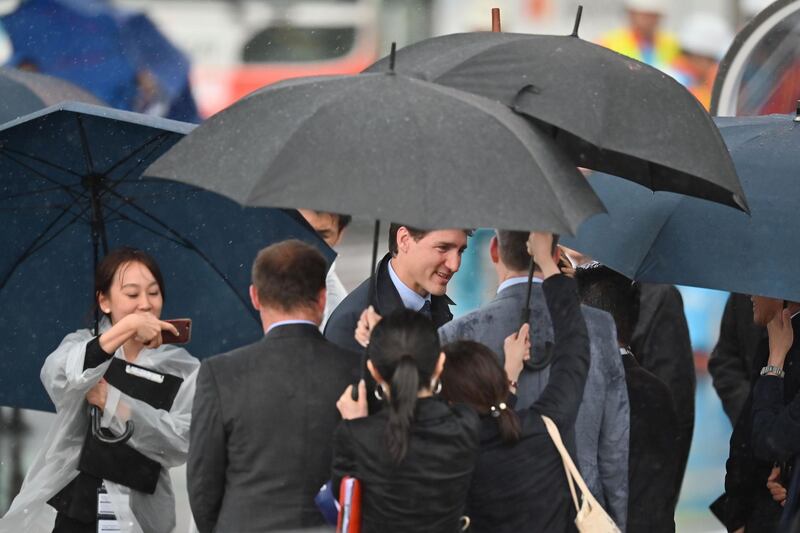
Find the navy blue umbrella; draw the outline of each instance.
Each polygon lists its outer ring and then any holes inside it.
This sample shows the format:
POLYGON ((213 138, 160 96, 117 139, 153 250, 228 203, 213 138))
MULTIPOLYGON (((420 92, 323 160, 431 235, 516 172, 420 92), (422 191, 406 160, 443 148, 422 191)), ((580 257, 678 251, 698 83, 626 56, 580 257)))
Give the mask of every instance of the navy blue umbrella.
POLYGON ((257 251, 268 244, 294 237, 316 245, 331 262, 335 254, 294 212, 263 208, 245 208, 220 195, 174 181, 141 177, 142 170, 195 127, 189 124, 85 104, 67 103, 29 115, 0 127, 0 298, 0 405, 40 409, 53 409, 38 379, 42 362, 66 334, 81 327, 93 327, 93 275, 95 262, 108 249, 127 244, 147 250, 159 263, 165 276, 166 300, 162 316, 169 318, 191 317, 194 322, 189 351, 202 358, 253 341, 263 334, 248 297, 251 263, 257 251))
POLYGON ((583 224, 574 238, 564 237, 563 244, 578 250, 636 280, 659 283, 672 283, 774 297, 800 301, 800 278, 797 267, 800 263, 800 178, 800 124, 789 114, 761 117, 719 118, 715 120, 731 154, 751 210, 751 216, 711 202, 666 192, 653 192, 639 185, 604 174, 591 174, 589 181, 609 213, 597 215, 583 224))

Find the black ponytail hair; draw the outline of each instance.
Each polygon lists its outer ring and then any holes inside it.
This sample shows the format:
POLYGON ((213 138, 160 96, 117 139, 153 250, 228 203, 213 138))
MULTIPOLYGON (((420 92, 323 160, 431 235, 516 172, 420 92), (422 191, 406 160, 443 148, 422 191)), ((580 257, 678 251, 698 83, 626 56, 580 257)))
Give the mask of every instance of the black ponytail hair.
POLYGON ((521 429, 519 418, 510 405, 503 407, 508 401, 510 391, 506 373, 493 351, 484 345, 473 341, 458 341, 443 346, 447 361, 442 376, 442 397, 450 403, 462 403, 472 406, 479 414, 492 416, 496 418, 501 439, 504 443, 513 444, 519 440, 521 429))
POLYGON ((438 334, 432 322, 422 314, 412 311, 403 309, 388 315, 377 325, 371 336, 367 352, 368 358, 389 386, 388 411, 389 418, 386 430, 387 447, 391 458, 395 464, 400 464, 407 454, 412 423, 419 390, 429 386, 434 371, 441 352, 438 334))

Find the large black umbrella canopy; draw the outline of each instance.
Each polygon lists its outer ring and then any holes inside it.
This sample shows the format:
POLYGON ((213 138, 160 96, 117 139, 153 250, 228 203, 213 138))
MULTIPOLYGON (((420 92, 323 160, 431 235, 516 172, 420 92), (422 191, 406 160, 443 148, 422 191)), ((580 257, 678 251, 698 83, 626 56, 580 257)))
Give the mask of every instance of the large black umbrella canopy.
POLYGON ((550 138, 502 104, 475 95, 390 72, 385 73, 294 79, 269 86, 248 96, 203 123, 146 170, 145 174, 188 182, 225 195, 245 205, 309 208, 344 213, 366 218, 400 222, 422 228, 491 227, 573 233, 585 218, 603 209, 583 177, 550 138))
POLYGON ((248 290, 252 260, 262 247, 294 237, 316 246, 331 263, 336 255, 297 213, 277 209, 244 207, 218 194, 176 181, 141 177, 142 170, 196 126, 162 118, 77 103, 64 103, 32 114, 0 127, 0 300, 0 405, 42 409, 53 409, 38 379, 43 360, 68 332, 93 325, 93 280, 95 263, 107 250, 125 245, 140 248, 154 256, 163 273, 165 285, 164 318, 190 317, 193 321, 191 341, 186 349, 201 359, 254 341, 263 336, 261 323, 249 300, 248 290))
MULTIPOLYGON (((654 190, 664 190, 702 198, 746 210, 747 204, 733 165, 720 135, 711 118, 694 96, 669 76, 654 68, 573 35, 567 36, 482 32, 436 36, 397 51, 397 71, 419 76, 426 80, 495 99, 534 119, 547 129, 576 165, 610 173, 634 181, 654 190)), ((364 72, 385 71, 389 58, 383 58, 364 72)))
POLYGON ((590 182, 608 209, 608 214, 598 215, 582 226, 575 238, 564 238, 564 244, 581 251, 631 278, 647 282, 679 284, 800 301, 797 266, 800 262, 800 234, 798 223, 798 202, 800 186, 796 171, 800 166, 800 126, 791 115, 715 119, 730 149, 751 208, 751 216, 706 201, 670 193, 653 193, 638 185, 602 173, 589 176, 590 182))
POLYGON ((84 90, 66 81, 50 76, 7 68, 0 68, 0 124, 13 120, 38 110, 66 101, 74 101, 98 105, 103 104, 97 98, 84 90))

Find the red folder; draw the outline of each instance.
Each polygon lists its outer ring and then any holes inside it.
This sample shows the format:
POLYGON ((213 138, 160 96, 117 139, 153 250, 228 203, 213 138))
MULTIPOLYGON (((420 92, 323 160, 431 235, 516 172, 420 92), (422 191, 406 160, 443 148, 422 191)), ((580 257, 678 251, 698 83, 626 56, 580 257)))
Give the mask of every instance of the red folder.
POLYGON ((342 479, 340 486, 339 501, 340 506, 336 533, 360 533, 361 527, 361 485, 359 479, 347 476, 342 479))

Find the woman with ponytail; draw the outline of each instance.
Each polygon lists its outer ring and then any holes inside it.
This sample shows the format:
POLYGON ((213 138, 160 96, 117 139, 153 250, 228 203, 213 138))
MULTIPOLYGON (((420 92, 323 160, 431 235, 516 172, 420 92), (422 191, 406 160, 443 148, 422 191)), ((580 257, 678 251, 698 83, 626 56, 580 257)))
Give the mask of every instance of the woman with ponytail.
POLYGON ((552 235, 533 233, 528 245, 544 275, 543 290, 552 319, 554 336, 554 358, 550 368, 548 383, 538 400, 528 409, 517 412, 513 410, 516 382, 529 355, 528 324, 523 325, 519 333, 506 339, 504 347, 504 369, 491 349, 466 340, 444 346, 447 362, 442 377, 443 385, 442 396, 451 403, 462 403, 472 406, 480 415, 480 450, 467 499, 466 513, 471 519, 470 532, 514 533, 575 531, 575 513, 561 457, 551 440, 541 418, 545 414, 556 423, 568 447, 574 440, 574 424, 582 397, 589 365, 589 342, 574 280, 562 274, 550 255, 552 235))
POLYGON ((437 332, 432 322, 420 313, 402 310, 385 317, 372 331, 367 351, 367 367, 376 383, 376 394, 386 405, 377 413, 367 417, 366 387, 360 382, 357 402, 351 399, 351 385, 336 404, 344 418, 334 435, 333 486, 337 498, 340 481, 345 475, 360 479, 362 490, 362 532, 409 532, 454 533, 461 530, 466 496, 477 454, 478 440, 478 417, 470 407, 449 405, 439 398, 440 378, 446 357, 441 351, 437 332))

